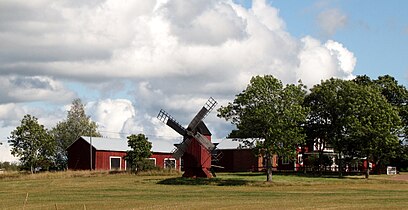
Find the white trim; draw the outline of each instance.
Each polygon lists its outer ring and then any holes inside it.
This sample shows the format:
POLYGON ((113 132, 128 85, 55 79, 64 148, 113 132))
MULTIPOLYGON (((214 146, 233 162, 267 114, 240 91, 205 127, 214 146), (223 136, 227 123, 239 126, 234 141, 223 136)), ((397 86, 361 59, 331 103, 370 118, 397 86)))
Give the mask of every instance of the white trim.
POLYGON ((148 158, 146 159, 153 160, 154 160, 154 166, 156 166, 157 162, 156 158, 148 158))
POLYGON ((166 160, 174 160, 175 163, 174 168, 175 169, 177 169, 177 160, 174 158, 164 158, 163 164, 163 168, 166 168, 166 160))
POLYGON ((114 158, 119 158, 119 170, 122 170, 122 157, 118 156, 110 156, 109 159, 109 167, 110 165, 109 170, 112 170, 111 162, 112 164, 111 160, 114 158))
POLYGON ((298 154, 297 161, 299 165, 303 165, 303 155, 302 154, 298 154))

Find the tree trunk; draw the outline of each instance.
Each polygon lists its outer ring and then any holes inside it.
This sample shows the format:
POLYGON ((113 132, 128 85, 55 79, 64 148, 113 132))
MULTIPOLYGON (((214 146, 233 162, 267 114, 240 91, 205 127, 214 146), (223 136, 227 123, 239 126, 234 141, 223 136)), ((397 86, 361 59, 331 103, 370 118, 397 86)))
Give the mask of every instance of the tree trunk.
POLYGON ((323 160, 323 149, 320 149, 319 152, 318 167, 319 176, 322 176, 323 174, 322 170, 323 160))
MULTIPOLYGON (((366 173, 365 174, 365 178, 368 179, 369 178, 370 170, 370 169, 367 165, 366 173)), ((368 163, 367 164, 368 166, 368 163)))
POLYGON ((268 154, 266 155, 267 167, 267 182, 271 182, 272 180, 272 159, 270 154, 268 154))
POLYGON ((339 162, 339 178, 342 178, 343 176, 343 172, 342 174, 343 170, 343 159, 340 159, 339 162))

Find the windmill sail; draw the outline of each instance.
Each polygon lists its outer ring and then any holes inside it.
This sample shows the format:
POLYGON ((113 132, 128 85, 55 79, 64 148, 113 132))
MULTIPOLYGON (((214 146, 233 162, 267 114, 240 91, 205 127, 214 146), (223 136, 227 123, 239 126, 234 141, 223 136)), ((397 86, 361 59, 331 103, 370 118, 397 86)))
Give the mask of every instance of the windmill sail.
POLYGON ((187 150, 188 145, 191 143, 192 139, 186 136, 183 140, 183 142, 176 147, 176 149, 173 153, 173 157, 175 157, 177 159, 181 158, 186 150, 187 150))
POLYGON ((168 113, 161 109, 157 117, 158 119, 170 127, 178 133, 183 136, 187 135, 186 134, 186 129, 179 124, 181 123, 179 123, 173 118, 168 113))
POLYGON ((194 130, 198 124, 202 121, 215 106, 217 103, 211 96, 202 108, 196 115, 193 119, 188 126, 189 131, 190 130, 194 130))
POLYGON ((208 140, 205 136, 198 132, 194 135, 194 137, 203 147, 209 151, 212 151, 215 147, 215 145, 208 140))

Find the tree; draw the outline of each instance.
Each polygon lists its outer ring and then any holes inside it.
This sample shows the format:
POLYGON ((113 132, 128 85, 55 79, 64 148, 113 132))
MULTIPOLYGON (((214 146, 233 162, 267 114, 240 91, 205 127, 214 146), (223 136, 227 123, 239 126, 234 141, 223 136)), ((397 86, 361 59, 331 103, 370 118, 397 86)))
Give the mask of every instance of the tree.
POLYGON ((402 123, 402 128, 400 136, 404 141, 408 141, 408 90, 403 85, 399 85, 397 81, 392 77, 388 75, 383 76, 379 76, 377 80, 374 80, 374 83, 378 85, 382 94, 384 95, 388 102, 396 108, 401 119, 402 123))
POLYGON ((394 148, 390 151, 386 157, 383 157, 380 163, 384 164, 386 160, 391 159, 393 160, 393 164, 395 164, 403 168, 404 166, 404 162, 408 162, 407 156, 404 151, 408 142, 408 90, 403 85, 399 85, 397 80, 393 77, 388 75, 380 76, 377 80, 372 80, 367 76, 358 76, 353 80, 359 84, 374 86, 379 89, 382 94, 393 107, 397 111, 402 123, 398 135, 400 142, 399 148, 394 148))
POLYGON ((57 165, 58 169, 62 170, 67 168, 67 154, 66 149, 76 140, 81 136, 88 136, 99 137, 101 136, 97 129, 98 126, 95 122, 91 121, 90 116, 87 116, 85 112, 85 107, 82 103, 80 99, 74 99, 68 112, 66 120, 57 123, 57 124, 51 131, 57 145, 57 150, 54 158, 55 158, 57 165))
POLYGON ((255 152, 262 155, 266 158, 267 166, 267 181, 272 181, 272 157, 275 153, 281 157, 293 157, 296 151, 296 147, 304 143, 305 135, 301 126, 305 121, 308 110, 302 104, 306 93, 305 86, 301 84, 297 85, 292 84, 284 86, 281 81, 269 75, 263 76, 256 76, 251 79, 250 83, 244 91, 237 95, 233 102, 218 109, 218 116, 225 119, 235 125, 237 129, 232 131, 229 135, 230 138, 251 138, 258 139, 254 148, 255 152))
MULTIPOLYGON (((397 132, 400 120, 397 112, 387 101, 376 87, 364 82, 347 81, 338 79, 331 79, 323 82, 319 85, 313 87, 310 94, 306 97, 305 104, 309 106, 311 110, 308 121, 308 129, 312 129, 315 137, 320 138, 332 145, 339 154, 349 157, 367 158, 367 161, 376 161, 377 164, 387 155, 391 155, 398 144, 397 132)), ((340 160, 340 175, 341 177, 343 167, 342 160, 340 160)), ((366 170, 366 177, 368 178, 370 169, 366 170)))
POLYGON ((151 156, 152 143, 148 141, 148 138, 143 134, 139 134, 137 135, 133 134, 127 137, 128 141, 128 145, 132 150, 127 151, 127 155, 125 156, 125 160, 127 160, 131 168, 131 172, 136 172, 151 168, 148 163, 151 163, 145 160, 151 156))
POLYGON ((55 143, 52 137, 43 126, 38 123, 38 119, 36 117, 29 115, 25 115, 21 121, 21 125, 12 131, 8 141, 12 147, 11 154, 15 156, 20 158, 21 165, 25 168, 29 168, 33 174, 39 166, 43 169, 48 169, 52 164, 52 157, 54 153, 55 149, 55 143))

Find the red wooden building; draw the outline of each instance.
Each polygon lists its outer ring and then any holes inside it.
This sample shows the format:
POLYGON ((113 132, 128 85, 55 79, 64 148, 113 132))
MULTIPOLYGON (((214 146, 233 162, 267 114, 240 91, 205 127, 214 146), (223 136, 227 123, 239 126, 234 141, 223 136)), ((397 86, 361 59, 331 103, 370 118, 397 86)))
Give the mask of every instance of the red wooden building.
MULTIPOLYGON (((89 137, 81 136, 67 148, 68 158, 68 170, 90 170, 92 166, 92 170, 127 170, 127 164, 124 158, 127 150, 130 150, 126 139, 103 138, 97 137, 89 137)), ((172 168, 180 170, 180 160, 173 159, 172 153, 168 152, 153 152, 150 158, 156 166, 163 168, 172 168)))
MULTIPOLYGON (((217 143, 217 147, 216 154, 213 155, 214 159, 212 164, 216 166, 215 169, 220 172, 230 172, 261 171, 265 170, 265 165, 263 157, 259 155, 255 155, 252 149, 242 147, 241 143, 237 141, 233 141, 232 139, 225 139, 217 143)), ((276 168, 277 164, 276 156, 273 156, 272 167, 276 168)))

